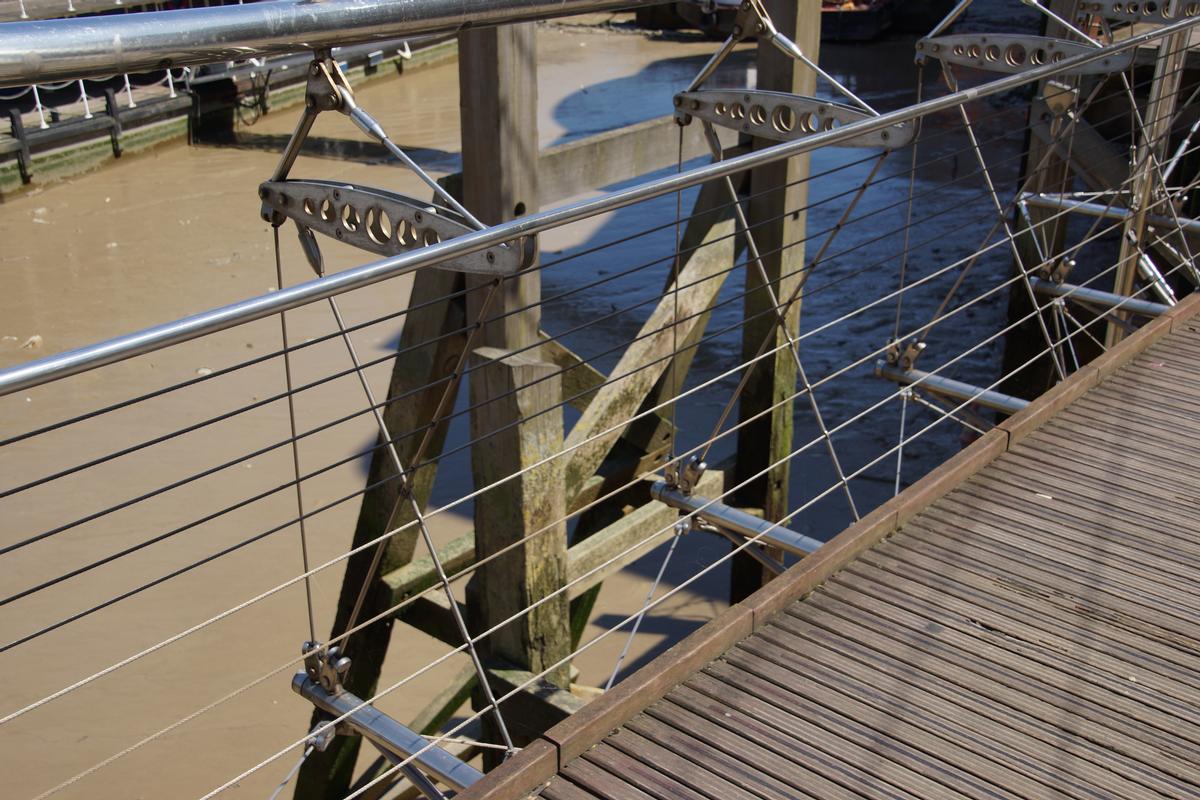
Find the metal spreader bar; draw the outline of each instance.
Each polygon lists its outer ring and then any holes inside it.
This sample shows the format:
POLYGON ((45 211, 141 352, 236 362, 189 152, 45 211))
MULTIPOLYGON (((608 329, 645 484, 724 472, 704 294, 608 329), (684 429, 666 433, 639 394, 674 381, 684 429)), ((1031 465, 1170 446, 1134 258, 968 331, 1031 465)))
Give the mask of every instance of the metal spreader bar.
POLYGON ((340 677, 349 666, 348 659, 338 657, 336 648, 310 650, 306 657, 306 668, 296 673, 292 682, 293 691, 310 701, 320 710, 339 720, 338 725, 351 729, 372 743, 391 760, 396 763, 411 759, 402 769, 430 800, 444 800, 445 795, 431 785, 424 773, 456 791, 461 791, 483 778, 481 772, 375 708, 341 686, 340 677))
POLYGON ((778 548, 794 555, 803 557, 817 550, 823 543, 815 538, 754 516, 731 506, 693 494, 688 494, 664 481, 656 481, 651 488, 651 495, 660 502, 684 512, 696 515, 715 526, 768 547, 778 548))
POLYGON ((998 392, 978 387, 952 379, 913 368, 907 369, 891 364, 884 360, 877 361, 875 372, 877 376, 891 380, 903 386, 915 386, 940 395, 962 402, 969 402, 1010 415, 1018 412, 1028 405, 1028 401, 998 392))
POLYGON ((1037 294, 1063 298, 1085 304, 1107 308, 1118 308, 1123 311, 1151 317, 1156 317, 1169 311, 1169 305, 1103 291, 1083 286, 1068 284, 1059 284, 1052 281, 1034 277, 1031 281, 1034 290, 1037 294))

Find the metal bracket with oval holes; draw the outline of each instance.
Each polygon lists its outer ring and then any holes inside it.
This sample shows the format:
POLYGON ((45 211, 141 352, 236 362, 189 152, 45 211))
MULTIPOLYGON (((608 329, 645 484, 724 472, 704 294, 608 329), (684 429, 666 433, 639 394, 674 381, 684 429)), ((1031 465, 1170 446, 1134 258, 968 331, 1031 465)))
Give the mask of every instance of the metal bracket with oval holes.
POLYGON ((1187 18, 1200 16, 1200 3, 1193 0, 1109 0, 1102 2, 1095 0, 1080 0, 1076 8, 1079 14, 1092 14, 1116 21, 1165 25, 1187 18))
MULTIPOLYGON (((708 89, 676 94, 674 100, 677 121, 686 126, 694 118, 774 141, 791 141, 873 117, 860 109, 816 98, 780 92, 753 90, 708 89)), ((907 146, 915 136, 915 126, 910 122, 896 124, 881 130, 864 134, 839 144, 843 146, 893 149, 907 146)))
MULTIPOLYGON (((301 238, 310 262, 319 260, 314 241, 304 231, 317 232, 359 249, 383 256, 393 256, 475 231, 454 211, 385 190, 322 180, 285 180, 263 182, 259 188, 264 220, 279 225, 285 218, 294 220, 301 229, 301 238)), ((510 242, 436 264, 438 268, 487 275, 510 275, 525 266, 524 248, 520 243, 510 242)))
MULTIPOLYGON (((930 57, 949 63, 992 72, 1016 74, 1095 50, 1086 44, 1048 37, 988 33, 951 35, 919 40, 916 45, 918 64, 930 57)), ((1135 54, 1131 51, 1109 55, 1101 60, 1062 71, 1064 75, 1107 74, 1122 71, 1130 66, 1135 54)))

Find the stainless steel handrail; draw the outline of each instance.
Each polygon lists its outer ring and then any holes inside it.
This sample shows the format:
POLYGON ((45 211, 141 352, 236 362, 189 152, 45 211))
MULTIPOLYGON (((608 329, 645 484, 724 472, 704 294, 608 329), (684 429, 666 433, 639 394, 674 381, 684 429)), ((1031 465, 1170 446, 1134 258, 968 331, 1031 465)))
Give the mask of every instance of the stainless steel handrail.
POLYGON ((471 27, 495 25, 652 4, 663 0, 281 0, 272 2, 108 16, 16 22, 0 24, 0 87, 145 71, 275 55, 426 34, 448 34, 471 27))
POLYGON ((257 320, 509 241, 532 235, 760 166, 850 140, 857 137, 1025 85, 1130 48, 1136 48, 1200 24, 1200 16, 1134 36, 1119 43, 1010 76, 804 138, 659 178, 591 199, 533 214, 424 248, 369 263, 328 276, 81 348, 19 365, 0 371, 0 396, 16 392, 257 320))

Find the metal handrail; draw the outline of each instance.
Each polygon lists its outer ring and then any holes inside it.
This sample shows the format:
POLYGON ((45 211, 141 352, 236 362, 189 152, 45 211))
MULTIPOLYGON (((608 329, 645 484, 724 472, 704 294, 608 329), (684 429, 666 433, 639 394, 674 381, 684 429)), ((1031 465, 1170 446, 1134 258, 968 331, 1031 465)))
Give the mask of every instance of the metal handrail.
POLYGON ((1119 43, 917 104, 807 137, 677 173, 593 198, 519 218, 427 247, 369 263, 317 279, 88 346, 19 365, 0 371, 0 397, 257 320, 452 259, 741 172, 829 146, 835 146, 857 137, 1033 83, 1059 73, 1200 25, 1200 16, 1134 36, 1119 43))
POLYGON ((472 27, 497 25, 654 4, 663 0, 320 0, 283 0, 274 2, 108 16, 4 23, 0 28, 0 87, 121 73, 129 73, 266 56, 429 34, 453 33, 472 27))

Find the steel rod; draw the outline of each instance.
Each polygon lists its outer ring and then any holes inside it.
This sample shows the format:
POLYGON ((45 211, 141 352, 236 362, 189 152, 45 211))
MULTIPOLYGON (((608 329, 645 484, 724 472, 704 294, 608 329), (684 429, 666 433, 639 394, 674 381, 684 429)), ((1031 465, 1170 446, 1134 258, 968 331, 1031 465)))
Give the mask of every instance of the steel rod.
POLYGON ((322 710, 339 718, 347 725, 385 751, 407 759, 420 752, 410 763, 456 790, 464 790, 482 778, 484 774, 440 748, 432 746, 427 739, 382 713, 348 691, 330 694, 302 670, 294 676, 292 683, 293 690, 322 710))
MULTIPOLYGON (((678 191, 712 180, 829 146, 835 146, 856 137, 1012 89, 1150 42, 1157 38, 1200 25, 1200 16, 1129 38, 1109 48, 1103 48, 911 106, 800 139, 695 168, 576 203, 530 215, 433 245, 352 268, 345 271, 85 347, 40 359, 0 371, 0 396, 12 393, 207 335, 411 272, 453 258, 678 191)), ((0 27, 0 57, 6 46, 4 32, 0 27)))
POLYGON ((1168 305, 1070 284, 1058 284, 1039 278, 1032 278, 1031 282, 1036 293, 1044 295, 1062 297, 1108 308, 1120 307, 1124 311, 1154 317, 1166 313, 1169 309, 1168 305))
POLYGON ((488 26, 655 4, 662 0, 321 0, 285 0, 236 5, 78 18, 16 22, 0 25, 0 87, 149 71, 276 55, 427 34, 447 34, 473 27, 488 26))
POLYGON ((1016 413, 1029 405, 1028 401, 998 392, 984 389, 952 379, 915 369, 905 370, 880 360, 876 366, 876 375, 893 381, 901 385, 918 386, 932 392, 960 401, 972 403, 1011 415, 1016 413))
POLYGON ((690 495, 669 486, 665 481, 656 481, 651 488, 651 496, 667 505, 688 513, 696 513, 705 520, 722 529, 752 539, 761 544, 778 548, 799 556, 806 556, 822 546, 823 542, 805 534, 782 527, 776 523, 764 520, 732 507, 694 494, 690 495))
MULTIPOLYGON (((1133 214, 1127 208, 1071 199, 1055 194, 1030 194, 1023 195, 1022 200, 1031 206, 1049 210, 1065 210, 1093 216, 1116 220, 1125 220, 1133 214)), ((1167 216, 1147 214, 1146 219, 1148 223, 1167 229, 1175 229, 1176 223, 1167 216)), ((1181 216, 1178 227, 1183 231, 1200 234, 1200 220, 1181 216)))

